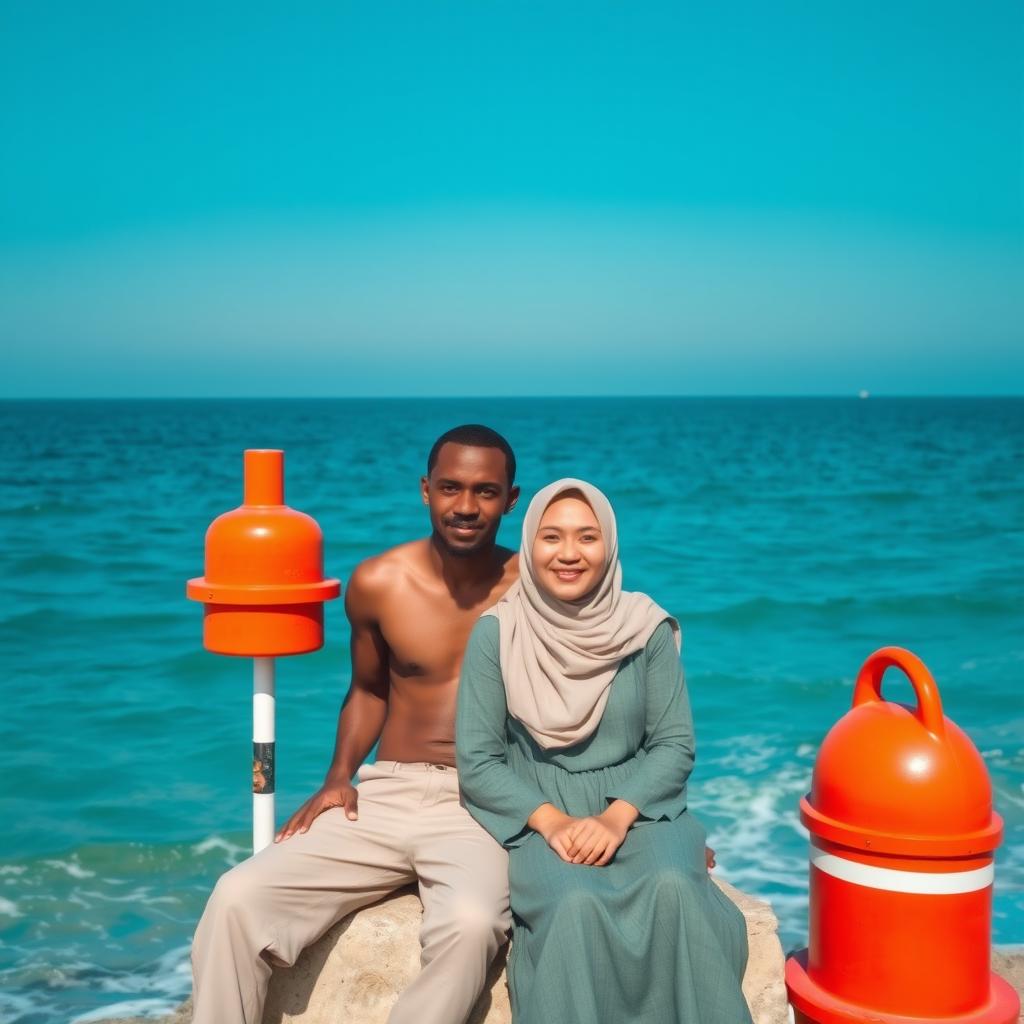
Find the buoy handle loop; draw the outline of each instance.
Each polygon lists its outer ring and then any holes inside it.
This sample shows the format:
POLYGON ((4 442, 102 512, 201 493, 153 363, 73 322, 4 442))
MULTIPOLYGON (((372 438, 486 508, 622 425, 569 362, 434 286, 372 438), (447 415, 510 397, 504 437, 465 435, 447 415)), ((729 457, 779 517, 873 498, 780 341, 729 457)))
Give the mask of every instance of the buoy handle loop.
POLYGON ((930 672, 921 660, 908 650, 895 646, 890 646, 878 650, 869 656, 861 668, 854 687, 852 707, 856 708, 863 704, 885 700, 881 693, 882 680, 886 670, 891 667, 899 668, 908 678, 917 698, 916 716, 932 736, 941 737, 944 733, 944 720, 942 704, 938 688, 930 672))

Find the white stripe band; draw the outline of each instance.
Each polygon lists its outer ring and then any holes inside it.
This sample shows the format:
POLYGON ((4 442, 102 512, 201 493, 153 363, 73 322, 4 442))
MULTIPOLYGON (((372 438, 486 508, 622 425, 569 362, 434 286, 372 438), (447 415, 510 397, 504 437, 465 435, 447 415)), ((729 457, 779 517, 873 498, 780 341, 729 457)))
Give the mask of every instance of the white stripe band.
POLYGON ((966 893, 984 889, 994 882, 994 864, 968 871, 933 873, 890 869, 848 860, 812 847, 810 856, 811 864, 823 872, 844 881, 869 888, 902 893, 938 895, 966 893))

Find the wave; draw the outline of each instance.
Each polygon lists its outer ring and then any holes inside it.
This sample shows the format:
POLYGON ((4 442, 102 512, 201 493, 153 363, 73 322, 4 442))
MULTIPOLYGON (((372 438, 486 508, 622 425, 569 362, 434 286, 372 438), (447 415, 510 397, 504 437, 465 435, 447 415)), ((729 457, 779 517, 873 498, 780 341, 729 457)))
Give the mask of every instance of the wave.
POLYGON ((64 573, 71 575, 100 571, 104 568, 99 564, 89 560, 58 553, 44 552, 23 557, 12 563, 8 569, 8 573, 13 576, 37 574, 49 574, 64 573))
POLYGON ((68 1024, 91 1024, 91 1022, 118 1020, 124 1018, 158 1018, 171 1015, 183 999, 149 998, 136 998, 103 1005, 92 1011, 73 1017, 68 1024))
POLYGON ((959 614, 986 616, 998 615, 1019 616, 1020 610, 1019 598, 980 596, 953 592, 940 594, 931 593, 876 595, 866 598, 847 596, 812 600, 794 601, 761 596, 714 609, 689 609, 684 616, 685 621, 697 619, 733 626, 758 625, 769 619, 783 619, 789 622, 800 621, 802 616, 845 618, 852 613, 867 615, 878 614, 885 615, 928 614, 954 611, 959 614))
POLYGON ((180 627, 191 609, 184 607, 179 613, 146 611, 127 614, 122 612, 100 616, 77 614, 67 608, 45 605, 0 619, 0 637, 5 633, 12 635, 31 635, 33 630, 39 629, 47 635, 52 636, 55 624, 59 624, 60 634, 85 632, 95 637, 107 637, 120 631, 141 630, 165 637, 167 633, 156 632, 173 627, 180 627))
POLYGON ((249 853, 239 837, 214 836, 193 844, 93 844, 0 865, 6 889, 0 908, 0 928, 4 928, 5 967, 0 971, 0 1020, 57 1022, 102 1020, 123 1015, 159 1015, 171 1012, 190 992, 189 937, 216 876, 249 853))
POLYGON ((48 859, 41 862, 50 867, 63 871, 73 878, 78 879, 94 878, 97 873, 81 866, 76 859, 69 860, 53 859, 48 859))
POLYGON ((852 489, 845 492, 835 492, 828 495, 821 495, 822 499, 848 502, 852 501, 861 504, 887 506, 900 506, 923 502, 927 503, 931 500, 928 495, 919 490, 905 489, 880 489, 876 490, 852 489))
MULTIPOLYGON (((18 506, 0 507, 0 519, 35 519, 42 520, 50 518, 70 518, 79 519, 91 510, 78 503, 43 500, 36 502, 25 503, 18 506)), ((24 481, 18 480, 8 481, 12 485, 22 485, 24 481)), ((6 482, 0 480, 0 485, 6 482)))

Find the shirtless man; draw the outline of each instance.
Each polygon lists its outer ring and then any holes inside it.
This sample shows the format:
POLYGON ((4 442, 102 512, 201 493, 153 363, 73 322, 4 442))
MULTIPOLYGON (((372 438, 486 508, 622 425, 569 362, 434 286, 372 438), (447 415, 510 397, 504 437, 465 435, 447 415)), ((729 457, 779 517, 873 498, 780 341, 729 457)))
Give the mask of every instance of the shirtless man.
POLYGON ((460 806, 454 752, 456 689, 465 645, 474 622, 518 577, 515 553, 494 543, 502 516, 514 507, 520 491, 514 484, 515 460, 507 441, 486 427, 468 425, 446 432, 432 448, 420 489, 434 528, 431 537, 404 544, 359 564, 347 586, 346 611, 351 624, 352 685, 340 713, 333 759, 322 787, 292 816, 269 847, 220 877, 193 940, 194 1024, 260 1024, 272 963, 292 965, 301 951, 343 917, 416 880, 423 904, 421 972, 399 997, 389 1018, 390 1024, 458 1024, 466 1020, 484 985, 486 970, 509 929, 507 854, 460 806), (379 739, 376 763, 359 766, 379 739), (359 785, 350 782, 358 768, 359 785))

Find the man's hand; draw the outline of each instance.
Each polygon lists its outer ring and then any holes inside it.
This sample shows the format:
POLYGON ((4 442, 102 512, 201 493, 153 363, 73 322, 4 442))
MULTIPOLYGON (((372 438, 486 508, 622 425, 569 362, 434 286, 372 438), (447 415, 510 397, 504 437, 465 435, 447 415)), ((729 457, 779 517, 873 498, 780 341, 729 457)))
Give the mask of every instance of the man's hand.
POLYGON ((716 859, 715 850, 707 846, 706 845, 705 850, 706 867, 709 872, 712 869, 716 866, 716 859))
POLYGON ((352 821, 358 819, 358 794, 356 789, 349 781, 338 783, 327 783, 302 805, 277 834, 274 841, 279 842, 288 838, 296 832, 307 832, 315 819, 326 810, 336 807, 343 807, 347 818, 352 821))

